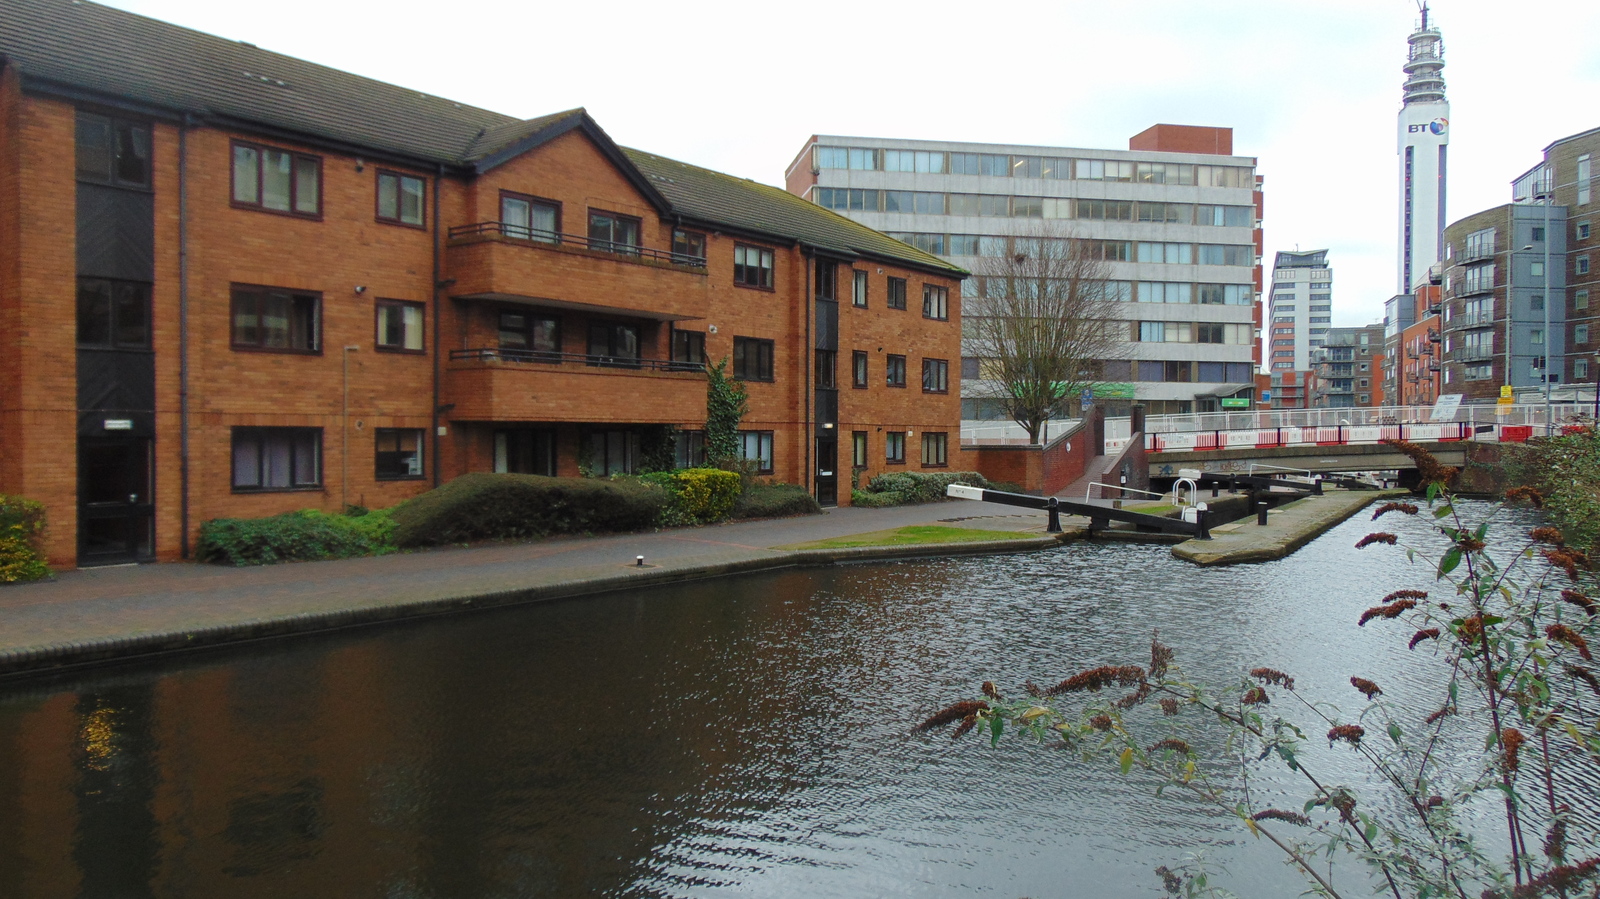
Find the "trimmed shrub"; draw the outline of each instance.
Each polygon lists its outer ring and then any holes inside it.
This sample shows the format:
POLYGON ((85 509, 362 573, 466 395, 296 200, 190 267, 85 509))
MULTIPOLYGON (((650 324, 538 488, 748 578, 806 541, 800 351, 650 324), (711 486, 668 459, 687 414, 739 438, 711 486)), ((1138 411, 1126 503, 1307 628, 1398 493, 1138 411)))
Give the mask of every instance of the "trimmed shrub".
POLYGON ((0 584, 37 580, 49 576, 50 570, 43 560, 40 547, 45 530, 46 520, 42 503, 0 493, 0 584))
POLYGON ((556 534, 640 530, 654 526, 669 503, 669 493, 659 485, 639 478, 608 480, 545 477, 533 475, 470 473, 388 510, 396 525, 394 540, 401 547, 449 544, 491 539, 526 538, 556 534))
POLYGON ((949 484, 961 484, 983 488, 989 487, 987 480, 977 472, 892 472, 878 475, 869 480, 864 489, 851 491, 852 504, 865 507, 883 507, 933 502, 946 500, 945 489, 949 484))
POLYGON ((662 486, 670 494, 670 501, 662 513, 659 523, 664 526, 676 526, 709 523, 725 519, 740 495, 743 486, 741 476, 737 473, 715 469, 697 468, 645 474, 640 475, 640 479, 662 486))
POLYGON ((774 518, 806 514, 820 514, 821 508, 809 491, 798 485, 777 483, 773 484, 751 484, 737 499, 729 515, 731 519, 774 518))
POLYGON ((215 519, 202 525, 196 551, 197 560, 241 566, 269 564, 288 561, 309 561, 372 555, 394 551, 392 537, 395 526, 387 511, 370 512, 358 517, 332 515, 315 510, 303 510, 261 519, 215 519))

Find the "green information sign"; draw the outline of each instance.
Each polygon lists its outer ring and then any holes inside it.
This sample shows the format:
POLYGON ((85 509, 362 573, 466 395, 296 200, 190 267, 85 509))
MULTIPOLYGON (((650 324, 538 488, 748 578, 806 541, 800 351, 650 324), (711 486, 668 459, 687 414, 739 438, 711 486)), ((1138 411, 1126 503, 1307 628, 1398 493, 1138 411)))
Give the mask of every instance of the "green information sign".
POLYGON ((1251 401, 1247 398, 1222 398, 1219 402, 1221 408, 1226 409, 1248 409, 1251 401))
POLYGON ((1135 391, 1135 385, 1131 383, 1101 383, 1094 386, 1093 394, 1096 399, 1120 399, 1131 400, 1136 398, 1135 391))

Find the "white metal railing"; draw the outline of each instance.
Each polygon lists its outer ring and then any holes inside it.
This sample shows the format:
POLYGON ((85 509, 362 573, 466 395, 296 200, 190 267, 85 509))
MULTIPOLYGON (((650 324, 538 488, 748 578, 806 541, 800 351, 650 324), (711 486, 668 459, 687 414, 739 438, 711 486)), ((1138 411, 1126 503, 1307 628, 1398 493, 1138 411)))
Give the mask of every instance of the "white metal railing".
MULTIPOLYGON (((1220 431, 1384 425, 1441 422, 1458 422, 1472 424, 1545 425, 1543 402, 1525 402, 1504 407, 1505 413, 1497 415, 1497 406, 1492 404, 1461 405, 1435 420, 1433 406, 1325 408, 1321 409, 1261 410, 1153 416, 1146 417, 1145 431, 1149 434, 1175 434, 1220 431)), ((1587 417, 1592 414, 1592 402, 1558 402, 1551 406, 1551 420, 1557 424, 1580 416, 1587 417)), ((1129 418, 1107 419, 1106 426, 1107 439, 1129 437, 1129 418)))

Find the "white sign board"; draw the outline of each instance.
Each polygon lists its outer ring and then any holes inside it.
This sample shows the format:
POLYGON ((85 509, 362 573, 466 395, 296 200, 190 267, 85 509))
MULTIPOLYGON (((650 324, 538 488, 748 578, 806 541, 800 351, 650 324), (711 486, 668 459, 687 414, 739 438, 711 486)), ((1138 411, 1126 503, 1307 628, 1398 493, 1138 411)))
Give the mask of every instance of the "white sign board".
POLYGON ((1438 397, 1432 409, 1430 422, 1448 422, 1453 421, 1461 402, 1462 394, 1445 394, 1438 397))

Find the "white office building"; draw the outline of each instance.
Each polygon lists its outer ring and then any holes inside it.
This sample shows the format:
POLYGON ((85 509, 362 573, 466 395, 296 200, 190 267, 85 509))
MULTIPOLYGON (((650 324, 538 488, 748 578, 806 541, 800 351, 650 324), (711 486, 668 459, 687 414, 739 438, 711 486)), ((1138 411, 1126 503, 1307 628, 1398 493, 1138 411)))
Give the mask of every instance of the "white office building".
POLYGON ((1427 280, 1430 267, 1442 259, 1441 235, 1446 225, 1446 185, 1450 111, 1445 92, 1442 34, 1429 22, 1429 11, 1424 3, 1418 28, 1408 37, 1409 53, 1403 69, 1407 77, 1403 86, 1403 103, 1397 125, 1400 186, 1397 294, 1408 294, 1427 280))
POLYGON ((1313 350, 1324 346, 1331 326, 1331 296, 1333 272, 1327 261, 1327 249, 1301 252, 1278 252, 1275 256, 1271 283, 1267 325, 1267 362, 1269 371, 1308 370, 1312 367, 1313 350))
MULTIPOLYGON (((1232 155, 1232 129, 1157 125, 1130 140, 1130 150, 1109 150, 838 136, 812 136, 789 168, 785 182, 791 192, 980 273, 987 258, 1007 254, 1008 238, 1050 232, 1090 242, 1107 264, 1114 294, 1125 303, 1126 341, 1117 358, 1106 360, 1098 399, 1114 413, 1139 400, 1152 414, 1215 410, 1223 399, 1254 398, 1254 374, 1261 362, 1260 182, 1254 158, 1232 155)), ((981 360, 968 353, 962 368, 963 418, 1003 419, 980 377, 981 360)), ((966 296, 980 296, 987 280, 980 275, 964 282, 966 296)))

